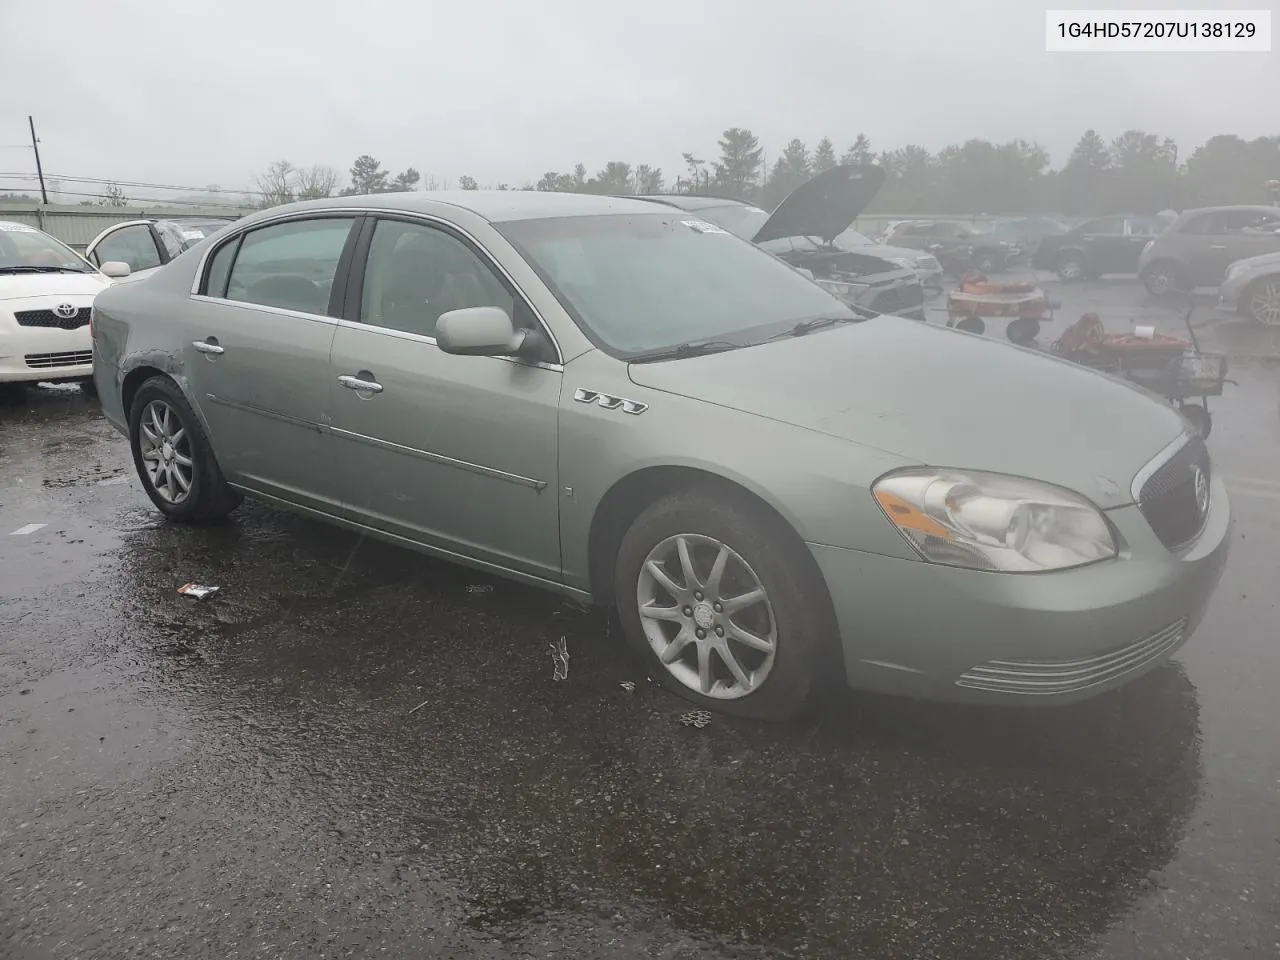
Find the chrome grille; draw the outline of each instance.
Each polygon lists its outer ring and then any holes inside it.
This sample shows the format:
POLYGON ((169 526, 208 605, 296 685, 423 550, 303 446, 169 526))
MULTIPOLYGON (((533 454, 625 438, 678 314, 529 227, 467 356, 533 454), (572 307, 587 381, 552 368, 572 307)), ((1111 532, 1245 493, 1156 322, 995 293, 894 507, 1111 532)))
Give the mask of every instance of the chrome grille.
POLYGON ((73 330, 89 324, 90 306, 77 309, 70 317, 61 317, 52 310, 39 310, 17 311, 14 315, 18 325, 26 327, 47 328, 54 328, 66 330, 73 330))
POLYGON ((1120 678, 1169 655, 1179 647, 1185 638, 1186 618, 1181 618, 1140 641, 1118 649, 1090 657, 1071 660, 992 660, 967 670, 956 682, 957 686, 990 692, 1023 695, 1045 695, 1073 693, 1120 678))
POLYGON ((1192 437, 1144 481, 1137 493, 1139 508, 1166 549, 1177 549, 1195 538, 1203 526, 1207 510, 1202 510, 1196 494, 1196 471, 1201 471, 1207 485, 1211 479, 1211 461, 1204 440, 1198 436, 1192 437))
POLYGON ((64 352, 31 354, 25 355, 25 361, 28 367, 40 369, 77 365, 86 365, 92 363, 92 351, 87 350, 83 351, 68 351, 64 352))
POLYGON ((921 306, 924 299, 922 287, 916 280, 900 284, 885 289, 873 290, 872 295, 864 305, 880 313, 897 313, 907 311, 921 306))

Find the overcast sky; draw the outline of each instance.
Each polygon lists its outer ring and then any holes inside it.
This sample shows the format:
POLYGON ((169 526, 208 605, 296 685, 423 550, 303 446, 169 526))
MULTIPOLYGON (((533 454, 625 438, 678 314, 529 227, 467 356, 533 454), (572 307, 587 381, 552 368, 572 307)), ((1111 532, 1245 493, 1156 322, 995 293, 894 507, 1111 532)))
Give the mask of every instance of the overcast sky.
MULTIPOLYGON (((713 159, 720 130, 737 124, 754 130, 771 156, 792 136, 814 143, 827 134, 841 151, 861 130, 878 150, 915 142, 932 149, 969 138, 1039 140, 1060 164, 1084 128, 1093 127, 1108 138, 1134 127, 1176 138, 1183 154, 1216 132, 1253 136, 1280 133, 1280 54, 1051 54, 1044 52, 1044 4, 1017 0, 652 0, 611 4, 603 0, 221 0, 209 4, 162 0, 63 0, 51 6, 0 0, 0 173, 33 170, 25 116, 35 115, 46 173, 229 188, 251 185, 254 174, 275 158, 347 169, 356 154, 371 153, 395 172, 409 165, 440 179, 469 174, 485 185, 505 181, 515 186, 582 161, 592 173, 611 158, 660 166, 672 181, 687 150, 713 159)), ((1164 6, 1094 0, 1093 7, 1164 6)), ((1274 7, 1277 0, 1252 0, 1234 6, 1274 7)), ((1200 8, 1234 5, 1197 0, 1200 8)))

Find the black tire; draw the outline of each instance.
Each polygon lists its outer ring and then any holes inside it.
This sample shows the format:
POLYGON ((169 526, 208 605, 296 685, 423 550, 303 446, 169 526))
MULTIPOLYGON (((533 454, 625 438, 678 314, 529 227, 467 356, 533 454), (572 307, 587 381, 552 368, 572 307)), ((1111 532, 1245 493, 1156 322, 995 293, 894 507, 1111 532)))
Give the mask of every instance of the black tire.
POLYGON ((1180 411, 1185 418, 1190 422, 1202 439, 1208 438, 1212 429, 1212 418, 1205 406, 1195 403, 1189 403, 1181 406, 1180 411))
POLYGON ((1280 327, 1280 314, 1275 314, 1275 306, 1280 304, 1280 276, 1262 277, 1255 281, 1245 290, 1240 299, 1240 311, 1261 325, 1271 327, 1280 327))
POLYGON ((1055 271, 1062 281, 1073 282, 1086 279, 1089 273, 1088 265, 1082 253, 1075 251, 1064 251, 1057 256, 1055 263, 1055 271))
POLYGON ((0 405, 16 405, 21 403, 26 397, 27 385, 22 382, 6 382, 0 384, 0 405))
POLYGON ((1024 346, 1033 344, 1040 331, 1040 322, 1034 318, 1024 317, 1019 317, 1008 324, 1006 331, 1007 338, 1013 343, 1024 346))
MULTIPOLYGON (((614 592, 624 636, 633 651, 645 661, 652 676, 672 691, 706 709, 763 720, 783 720, 798 714, 826 684, 843 675, 836 624, 829 597, 819 571, 798 536, 786 524, 746 496, 727 488, 709 486, 679 491, 652 504, 640 514, 623 537, 615 563, 614 592), (681 534, 713 538, 731 549, 748 564, 767 594, 768 606, 754 605, 758 616, 771 612, 776 638, 771 669, 758 688, 733 700, 708 696, 680 681, 656 654, 646 634, 639 611, 638 592, 641 574, 649 554, 665 541, 681 534)), ((689 643, 675 665, 696 661, 696 644, 689 643)), ((697 618, 690 616, 688 623, 654 625, 661 630, 693 629, 697 618)), ((704 581, 710 569, 709 561, 697 568, 704 581)), ((715 661, 725 671, 725 662, 716 655, 715 661)), ((727 615, 718 615, 714 623, 721 624, 727 615)))
POLYGON ((1180 292, 1184 292, 1190 289, 1189 278, 1186 270, 1182 265, 1170 260, 1161 260, 1147 266, 1142 272, 1141 279, 1149 294, 1155 297, 1161 297, 1180 292))
POLYGON ((955 328, 965 332, 981 335, 985 332, 985 323, 981 318, 974 316, 966 316, 955 323, 955 328))
POLYGON ((95 381, 91 378, 87 378, 77 382, 82 393, 87 397, 91 399, 97 399, 99 395, 95 381))
POLYGON ((225 519, 241 502, 242 496, 227 485, 201 423, 177 385, 167 377, 155 376, 145 381, 135 394, 129 416, 129 437, 135 468, 149 497, 158 509, 171 520, 193 524, 216 522, 225 519), (185 436, 191 464, 189 489, 178 502, 171 502, 158 492, 149 475, 143 460, 141 423, 144 412, 153 401, 160 401, 176 416, 185 436))

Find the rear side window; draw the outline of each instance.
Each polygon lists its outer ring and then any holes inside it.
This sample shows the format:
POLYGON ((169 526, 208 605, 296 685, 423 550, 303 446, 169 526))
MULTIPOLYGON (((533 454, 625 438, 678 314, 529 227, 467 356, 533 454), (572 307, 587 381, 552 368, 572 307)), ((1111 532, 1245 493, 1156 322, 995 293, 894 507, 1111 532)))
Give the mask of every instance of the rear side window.
POLYGON ((1125 231, 1125 218, 1115 218, 1104 218, 1092 221, 1084 225, 1081 232, 1087 234, 1112 235, 1123 235, 1125 231))
POLYGON ((237 238, 221 247, 214 255, 211 260, 207 271, 204 292, 207 296, 222 298, 226 296, 227 285, 232 262, 241 241, 237 238))
MULTIPOLYGON (((230 300, 319 315, 327 315, 332 285, 354 218, 324 218, 276 224, 248 232, 242 239, 227 277, 225 298, 230 300)), ((217 257, 221 257, 228 248, 218 251, 210 271, 210 290, 213 283, 217 257)))

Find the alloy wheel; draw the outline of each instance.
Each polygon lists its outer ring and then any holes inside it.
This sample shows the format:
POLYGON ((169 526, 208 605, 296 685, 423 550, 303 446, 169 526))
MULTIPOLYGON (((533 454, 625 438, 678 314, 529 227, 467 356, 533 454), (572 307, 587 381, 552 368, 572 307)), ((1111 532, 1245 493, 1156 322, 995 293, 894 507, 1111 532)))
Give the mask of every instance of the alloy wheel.
POLYGON ((153 400, 144 408, 139 424, 139 451, 151 486, 162 499, 171 504, 181 504, 190 494, 193 483, 193 460, 189 438, 176 412, 163 400, 153 400))
POLYGON ((1252 293, 1249 300, 1249 314, 1260 324, 1270 327, 1280 327, 1280 281, 1269 281, 1256 288, 1252 293))
POLYGON ((684 686, 713 699, 739 699, 763 686, 777 657, 777 623, 764 584, 743 557, 715 538, 694 533, 667 537, 649 551, 638 577, 636 597, 641 624, 651 649, 670 674, 684 686))

